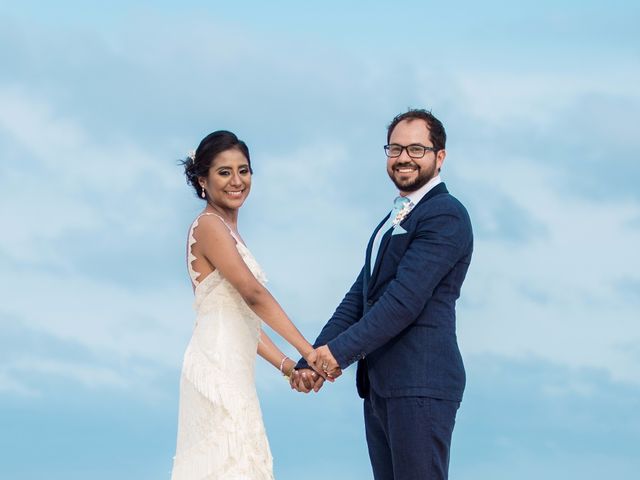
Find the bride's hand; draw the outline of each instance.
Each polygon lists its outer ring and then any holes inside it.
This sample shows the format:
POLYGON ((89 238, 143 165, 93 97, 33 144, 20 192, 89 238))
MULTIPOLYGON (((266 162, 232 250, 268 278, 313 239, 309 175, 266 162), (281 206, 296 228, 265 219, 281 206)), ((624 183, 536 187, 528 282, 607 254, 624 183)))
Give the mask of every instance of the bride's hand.
POLYGON ((322 387, 325 379, 317 374, 312 368, 305 368, 303 369, 294 371, 290 377, 290 385, 292 389, 302 393, 308 393, 311 391, 318 392, 322 387))

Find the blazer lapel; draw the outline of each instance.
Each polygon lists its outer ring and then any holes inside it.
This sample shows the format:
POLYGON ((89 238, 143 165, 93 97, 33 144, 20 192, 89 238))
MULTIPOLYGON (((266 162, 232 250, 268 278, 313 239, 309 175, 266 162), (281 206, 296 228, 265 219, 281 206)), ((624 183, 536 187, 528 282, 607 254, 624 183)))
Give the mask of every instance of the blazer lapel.
POLYGON ((391 236, 392 229, 390 229, 382 235, 380 244, 372 273, 371 272, 370 284, 373 284, 377 276, 382 257, 392 235, 391 236))
POLYGON ((431 198, 439 194, 448 193, 448 190, 444 182, 441 182, 430 190, 424 196, 406 217, 408 218, 418 205, 423 204, 431 198))
MULTIPOLYGON (((369 241, 366 252, 366 256, 365 271, 367 279, 370 278, 372 273, 371 268, 371 257, 374 240, 378 232, 382 227, 388 219, 390 214, 387 214, 382 220, 376 228, 373 233, 369 241)), ((380 252, 380 248, 378 251, 380 252)), ((378 257, 380 256, 378 253, 378 257)))
MULTIPOLYGON (((368 284, 373 285, 376 280, 382 258, 392 236, 392 229, 389 229, 383 236, 381 240, 373 270, 370 274, 368 284)), ((412 209, 402 221, 402 223, 406 222, 417 208, 436 195, 449 192, 443 182, 437 185, 427 192, 419 202, 412 209)), ((389 216, 387 215, 381 224, 380 224, 371 238, 367 251, 367 269, 369 268, 370 262, 371 249, 373 241, 377 232, 382 226, 389 216)))

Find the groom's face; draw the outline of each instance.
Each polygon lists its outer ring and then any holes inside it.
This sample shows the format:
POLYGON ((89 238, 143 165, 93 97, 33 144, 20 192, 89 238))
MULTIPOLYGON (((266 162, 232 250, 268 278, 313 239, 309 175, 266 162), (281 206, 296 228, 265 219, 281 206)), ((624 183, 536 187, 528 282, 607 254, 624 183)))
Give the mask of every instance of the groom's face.
MULTIPOLYGON (((407 150, 403 149, 400 157, 387 157, 387 173, 400 192, 409 193, 419 189, 423 186, 432 178, 437 175, 446 155, 444 149, 437 152, 426 151, 424 156, 420 158, 413 158, 409 156, 407 150)), ((391 133, 389 144, 395 144, 403 146, 418 145, 425 147, 433 147, 430 137, 430 131, 425 121, 420 119, 410 119, 399 122, 391 133)))

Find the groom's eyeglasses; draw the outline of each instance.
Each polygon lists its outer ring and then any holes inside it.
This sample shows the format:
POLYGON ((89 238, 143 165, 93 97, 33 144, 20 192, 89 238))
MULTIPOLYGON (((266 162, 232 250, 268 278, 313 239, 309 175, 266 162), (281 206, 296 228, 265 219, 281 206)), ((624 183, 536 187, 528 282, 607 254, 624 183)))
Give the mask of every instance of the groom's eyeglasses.
POLYGON ((423 158, 427 151, 431 151, 435 152, 438 150, 433 147, 427 147, 417 144, 412 144, 407 146, 403 146, 398 144, 389 144, 384 146, 385 154, 386 152, 387 157, 394 158, 399 157, 402 153, 402 151, 406 149, 408 155, 412 158, 423 158))

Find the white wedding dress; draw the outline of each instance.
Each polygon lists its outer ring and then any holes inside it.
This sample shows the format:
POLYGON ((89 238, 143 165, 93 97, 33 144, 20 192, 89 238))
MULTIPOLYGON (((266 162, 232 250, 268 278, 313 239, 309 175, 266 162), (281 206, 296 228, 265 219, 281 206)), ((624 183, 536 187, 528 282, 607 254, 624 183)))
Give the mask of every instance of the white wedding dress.
MULTIPOLYGON (((195 259, 191 249, 196 242, 193 233, 202 214, 194 222, 189 231, 188 254, 188 269, 195 288, 194 308, 197 314, 193 334, 185 353, 180 385, 179 414, 177 444, 171 480, 273 480, 272 459, 255 386, 255 361, 261 325, 261 319, 252 312, 232 285, 216 269, 199 283, 196 279, 199 274, 193 270, 192 263, 195 259)), ((214 214, 202 215, 215 215, 226 225, 234 239, 239 253, 255 277, 263 284, 267 281, 264 273, 248 249, 221 218, 214 214)))

